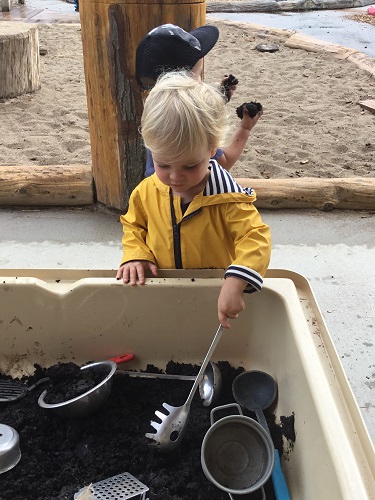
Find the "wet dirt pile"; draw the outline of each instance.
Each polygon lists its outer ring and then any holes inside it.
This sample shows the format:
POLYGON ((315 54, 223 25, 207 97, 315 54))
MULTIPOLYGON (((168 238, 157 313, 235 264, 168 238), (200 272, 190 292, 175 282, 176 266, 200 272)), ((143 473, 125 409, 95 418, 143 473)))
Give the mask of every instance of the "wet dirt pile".
MULTIPOLYGON (((104 405, 93 415, 79 419, 63 419, 38 406, 37 400, 44 387, 36 388, 19 401, 0 404, 0 423, 12 426, 20 435, 21 460, 13 469, 0 475, 0 500, 38 500, 71 499, 81 488, 124 472, 130 473, 150 488, 149 500, 228 500, 228 494, 218 489, 207 480, 202 470, 200 459, 201 443, 210 425, 210 409, 203 407, 198 392, 194 398, 186 432, 180 447, 170 454, 162 454, 150 446, 144 434, 153 430, 149 423, 155 418, 154 412, 162 409, 163 401, 176 406, 184 404, 192 383, 188 381, 137 379, 116 373, 113 379, 111 395, 104 405)), ((231 387, 233 379, 244 369, 235 369, 226 362, 218 362, 223 378, 223 386, 217 405, 234 402, 231 387)), ((168 363, 167 372, 194 375, 198 370, 197 366, 168 363)), ((275 425, 273 414, 266 414, 276 446, 280 448, 282 441, 282 428, 275 425)), ((49 372, 38 367, 34 376, 26 380, 29 385, 49 372)), ((275 498, 270 480, 266 486, 267 500, 275 498)))
POLYGON ((49 368, 47 373, 50 380, 49 386, 44 388, 48 390, 43 400, 49 404, 57 404, 80 396, 91 390, 104 380, 109 373, 109 368, 97 366, 83 370, 77 365, 73 363, 59 363, 49 368))

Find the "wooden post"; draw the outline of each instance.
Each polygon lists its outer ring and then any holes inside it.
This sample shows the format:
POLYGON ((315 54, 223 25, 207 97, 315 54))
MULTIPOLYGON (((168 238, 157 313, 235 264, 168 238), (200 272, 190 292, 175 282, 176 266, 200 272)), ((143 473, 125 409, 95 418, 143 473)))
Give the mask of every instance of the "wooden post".
POLYGON ((93 174, 98 201, 110 207, 122 210, 126 210, 131 192, 143 177, 145 165, 145 153, 138 130, 143 107, 142 100, 142 92, 135 79, 135 56, 138 43, 152 28, 164 23, 174 23, 188 31, 205 24, 206 10, 205 0, 80 0, 80 13, 90 132, 93 174))

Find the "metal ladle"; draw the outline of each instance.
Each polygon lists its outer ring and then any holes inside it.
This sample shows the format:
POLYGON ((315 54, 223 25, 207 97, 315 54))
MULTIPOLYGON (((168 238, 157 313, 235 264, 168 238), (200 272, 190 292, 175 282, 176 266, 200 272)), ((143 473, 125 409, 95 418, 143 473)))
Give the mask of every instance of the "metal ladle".
MULTIPOLYGON (((263 371, 253 371, 243 372, 234 379, 232 386, 233 395, 237 403, 250 411, 255 412, 258 421, 266 431, 270 434, 270 432, 263 410, 267 409, 275 400, 277 393, 277 385, 274 379, 268 374, 263 371)), ((272 479, 276 500, 290 500, 290 496, 284 475, 282 471, 279 454, 275 448, 274 453, 275 458, 272 475, 272 479)))
MULTIPOLYGON (((213 362, 210 362, 205 369, 203 377, 199 384, 199 393, 203 403, 203 406, 211 406, 216 400, 220 392, 222 384, 222 379, 220 370, 217 364, 213 362)), ((133 378, 162 379, 175 380, 192 381, 196 381, 196 376, 178 375, 170 374, 141 372, 117 370, 117 373, 125 374, 133 378)))

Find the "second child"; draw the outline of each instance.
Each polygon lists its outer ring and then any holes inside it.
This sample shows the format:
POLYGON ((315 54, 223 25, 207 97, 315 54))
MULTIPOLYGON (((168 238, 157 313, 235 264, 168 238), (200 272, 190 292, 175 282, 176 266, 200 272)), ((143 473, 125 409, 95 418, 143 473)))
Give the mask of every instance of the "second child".
MULTIPOLYGON (((184 70, 190 71, 195 78, 200 81, 203 73, 203 58, 214 48, 219 36, 219 31, 217 27, 210 25, 201 26, 191 31, 187 32, 180 27, 172 24, 164 24, 153 29, 142 39, 137 48, 136 55, 136 80, 144 90, 150 90, 155 84, 158 77, 162 74, 169 71, 184 70)), ((243 117, 235 131, 230 144, 217 148, 214 157, 222 167, 229 171, 239 158, 249 138, 251 132, 263 112, 258 112, 254 117, 250 117, 245 107, 243 117)), ((225 94, 228 101, 237 87, 230 83, 230 77, 225 77, 220 84, 221 91, 228 84, 225 94)), ((147 149, 145 176, 148 177, 154 173, 154 166, 151 152, 147 149)))

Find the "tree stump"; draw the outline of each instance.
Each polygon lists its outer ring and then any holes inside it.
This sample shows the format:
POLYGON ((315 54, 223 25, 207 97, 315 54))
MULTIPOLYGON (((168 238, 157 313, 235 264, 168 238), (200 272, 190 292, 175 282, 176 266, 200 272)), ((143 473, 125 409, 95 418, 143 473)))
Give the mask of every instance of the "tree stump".
POLYGON ((10 0, 1 0, 1 7, 2 12, 9 12, 10 10, 10 0))
POLYGON ((36 91, 40 88, 39 36, 37 27, 26 23, 18 22, 8 22, 4 21, 0 23, 0 68, 2 68, 0 75, 0 98, 8 98, 36 91))

